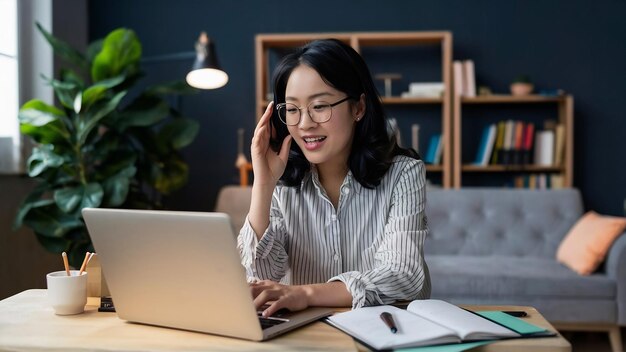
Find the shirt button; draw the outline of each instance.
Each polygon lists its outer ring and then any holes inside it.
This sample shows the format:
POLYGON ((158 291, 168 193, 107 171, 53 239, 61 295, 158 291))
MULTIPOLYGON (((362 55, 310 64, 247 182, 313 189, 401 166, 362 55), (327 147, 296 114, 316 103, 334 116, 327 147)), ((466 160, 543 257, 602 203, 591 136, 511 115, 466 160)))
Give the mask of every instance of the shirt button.
POLYGON ((336 221, 337 217, 334 213, 332 216, 331 214, 331 217, 332 221, 336 221))
POLYGON ((333 257, 334 260, 337 261, 339 260, 339 257, 336 253, 333 257))
POLYGON ((348 194, 350 193, 350 189, 348 187, 344 187, 342 191, 343 193, 347 195, 348 194))

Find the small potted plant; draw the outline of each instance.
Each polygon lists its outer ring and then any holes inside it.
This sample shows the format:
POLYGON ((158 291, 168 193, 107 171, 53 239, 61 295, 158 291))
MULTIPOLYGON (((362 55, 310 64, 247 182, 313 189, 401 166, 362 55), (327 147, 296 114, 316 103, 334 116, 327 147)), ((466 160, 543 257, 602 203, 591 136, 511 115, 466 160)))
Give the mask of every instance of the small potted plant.
POLYGON ((531 81, 529 75, 520 75, 511 83, 510 88, 511 94, 515 96, 522 96, 531 94, 534 88, 534 86, 531 81))

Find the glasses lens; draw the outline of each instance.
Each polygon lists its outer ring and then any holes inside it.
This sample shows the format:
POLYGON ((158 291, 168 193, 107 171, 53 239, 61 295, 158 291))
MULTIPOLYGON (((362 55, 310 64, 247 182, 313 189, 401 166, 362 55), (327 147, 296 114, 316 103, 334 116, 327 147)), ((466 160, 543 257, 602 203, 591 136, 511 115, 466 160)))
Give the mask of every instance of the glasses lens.
POLYGON ((322 123, 327 121, 331 118, 332 108, 330 104, 325 102, 318 101, 316 102, 312 102, 309 106, 308 111, 311 116, 312 120, 318 123, 322 123))
POLYGON ((288 125, 297 125, 299 121, 300 117, 300 111, 298 107, 294 104, 286 103, 278 106, 278 112, 279 116, 284 123, 288 125))

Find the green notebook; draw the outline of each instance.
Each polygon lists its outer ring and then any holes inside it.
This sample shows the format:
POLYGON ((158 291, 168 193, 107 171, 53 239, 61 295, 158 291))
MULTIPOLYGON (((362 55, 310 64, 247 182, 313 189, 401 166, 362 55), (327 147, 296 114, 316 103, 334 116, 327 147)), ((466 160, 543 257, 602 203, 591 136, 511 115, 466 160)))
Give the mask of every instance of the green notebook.
POLYGON ((524 337, 549 336, 553 336, 557 334, 546 329, 527 322, 521 319, 512 316, 501 311, 476 311, 475 313, 482 316, 487 319, 510 329, 518 333, 524 337))

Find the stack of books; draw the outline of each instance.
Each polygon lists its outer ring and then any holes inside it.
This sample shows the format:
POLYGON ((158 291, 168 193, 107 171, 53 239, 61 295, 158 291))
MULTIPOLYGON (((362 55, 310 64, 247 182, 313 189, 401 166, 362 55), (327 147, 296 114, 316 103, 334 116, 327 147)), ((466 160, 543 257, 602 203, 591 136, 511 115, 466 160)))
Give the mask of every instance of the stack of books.
POLYGON ((564 136, 564 128, 562 124, 546 123, 544 130, 536 131, 534 123, 514 120, 505 120, 489 125, 484 128, 473 164, 482 166, 493 165, 523 165, 532 164, 542 166, 561 166, 563 162, 565 141, 564 136))

